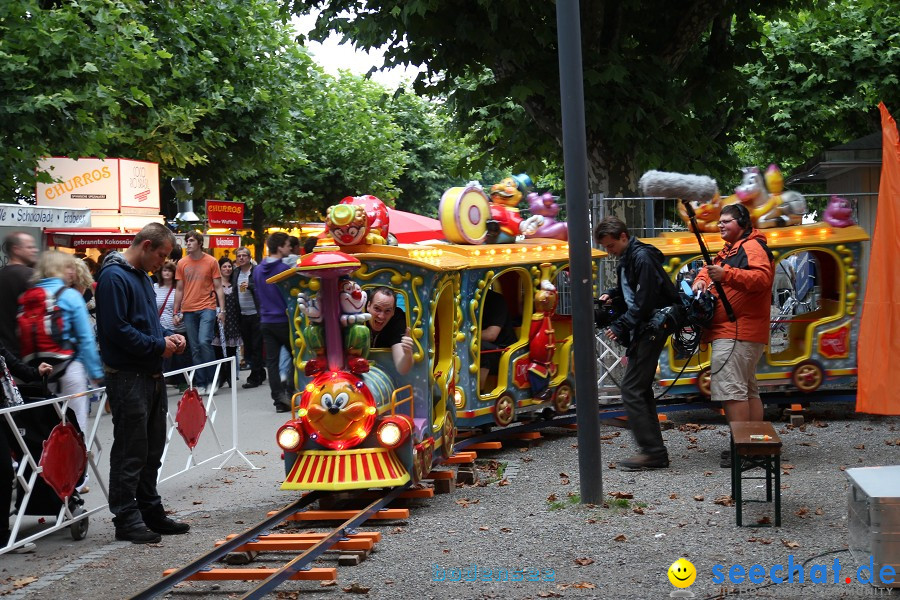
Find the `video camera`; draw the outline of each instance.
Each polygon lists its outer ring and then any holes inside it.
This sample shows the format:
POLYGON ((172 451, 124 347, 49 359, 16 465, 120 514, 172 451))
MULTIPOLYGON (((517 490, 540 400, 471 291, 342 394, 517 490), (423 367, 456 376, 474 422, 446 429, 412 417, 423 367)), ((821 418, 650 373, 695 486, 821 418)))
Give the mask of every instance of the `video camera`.
POLYGON ((602 330, 607 328, 616 320, 622 316, 627 310, 623 301, 616 301, 614 300, 612 304, 606 305, 602 303, 598 300, 594 298, 594 310, 595 324, 598 329, 602 330))
POLYGON ((651 333, 651 339, 655 339, 658 335, 667 336, 685 328, 690 327, 697 331, 708 326, 714 315, 717 298, 707 290, 696 295, 691 288, 691 281, 679 275, 678 284, 678 303, 663 308, 656 311, 648 324, 648 329, 651 333))

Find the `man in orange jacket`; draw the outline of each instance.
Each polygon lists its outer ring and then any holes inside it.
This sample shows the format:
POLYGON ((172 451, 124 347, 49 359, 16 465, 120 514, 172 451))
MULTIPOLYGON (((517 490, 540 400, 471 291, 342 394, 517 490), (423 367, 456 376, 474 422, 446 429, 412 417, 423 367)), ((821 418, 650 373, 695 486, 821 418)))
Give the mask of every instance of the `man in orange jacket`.
POLYGON ((717 302, 711 325, 704 330, 703 342, 712 342, 710 370, 711 376, 711 400, 722 402, 727 421, 763 421, 763 409, 756 378, 756 366, 769 339, 770 312, 774 269, 773 256, 766 244, 766 237, 752 225, 749 213, 743 205, 736 204, 723 207, 718 224, 720 233, 726 244, 713 260, 713 264, 701 269, 691 286, 695 292, 703 292, 715 282, 720 282, 727 298, 733 308, 736 320, 732 322, 727 317, 721 302, 717 302))

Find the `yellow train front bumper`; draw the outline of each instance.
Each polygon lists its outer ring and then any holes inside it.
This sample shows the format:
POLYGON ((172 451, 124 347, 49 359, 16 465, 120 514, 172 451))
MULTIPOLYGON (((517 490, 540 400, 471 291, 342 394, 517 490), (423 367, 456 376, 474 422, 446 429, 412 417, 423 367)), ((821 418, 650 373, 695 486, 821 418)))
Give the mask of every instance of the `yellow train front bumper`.
POLYGON ((406 484, 410 479, 410 475, 392 450, 381 448, 365 448, 338 452, 334 451, 309 451, 300 453, 291 471, 280 488, 287 490, 332 490, 363 489, 371 487, 388 487, 406 484))

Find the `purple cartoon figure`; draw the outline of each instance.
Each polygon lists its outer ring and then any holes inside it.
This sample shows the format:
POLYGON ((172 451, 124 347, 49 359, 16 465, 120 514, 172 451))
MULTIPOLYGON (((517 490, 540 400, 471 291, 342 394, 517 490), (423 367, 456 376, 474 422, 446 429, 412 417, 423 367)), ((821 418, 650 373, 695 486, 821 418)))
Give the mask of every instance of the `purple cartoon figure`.
POLYGON ((550 193, 539 194, 535 193, 531 193, 527 196, 530 212, 534 215, 541 215, 544 219, 543 224, 538 228, 534 234, 525 237, 533 238, 551 238, 568 241, 568 232, 567 223, 555 220, 560 211, 560 207, 556 202, 556 198, 550 193))

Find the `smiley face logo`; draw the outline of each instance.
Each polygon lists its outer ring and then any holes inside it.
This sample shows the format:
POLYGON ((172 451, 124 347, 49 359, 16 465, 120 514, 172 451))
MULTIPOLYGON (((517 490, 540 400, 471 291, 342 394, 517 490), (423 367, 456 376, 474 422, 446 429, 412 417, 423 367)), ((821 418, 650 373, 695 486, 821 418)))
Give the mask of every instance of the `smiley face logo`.
POLYGON ((697 572, 693 564, 684 558, 679 558, 668 568, 668 577, 672 585, 678 588, 686 588, 692 585, 696 578, 697 572))

